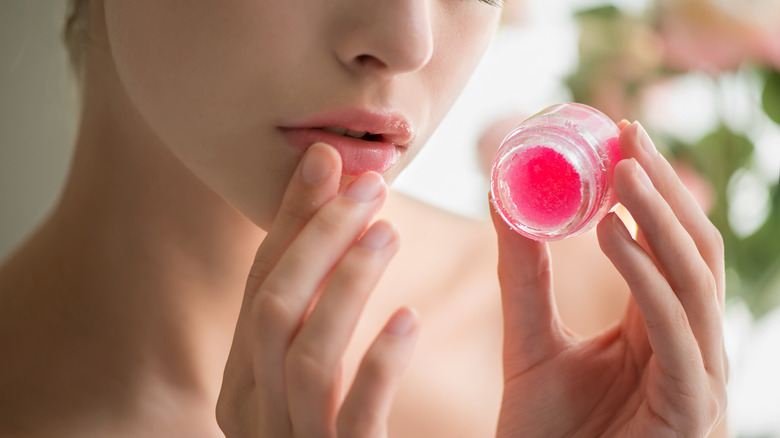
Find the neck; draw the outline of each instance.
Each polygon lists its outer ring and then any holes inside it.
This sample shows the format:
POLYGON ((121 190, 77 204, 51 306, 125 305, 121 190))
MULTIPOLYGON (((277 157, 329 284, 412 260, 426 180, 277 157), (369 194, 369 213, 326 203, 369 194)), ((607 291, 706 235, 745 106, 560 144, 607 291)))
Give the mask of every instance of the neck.
MULTIPOLYGON (((139 117, 111 74, 89 78, 84 93, 84 109, 70 175, 58 205, 51 216, 11 264, 20 288, 35 291, 18 298, 35 312, 44 315, 38 340, 62 346, 62 363, 73 361, 73 367, 61 366, 62 374, 71 369, 84 380, 104 380, 123 382, 114 394, 99 394, 105 398, 133 396, 141 400, 143 388, 172 387, 211 403, 216 400, 249 269, 264 232, 251 223, 186 169, 139 117)), ((79 377, 61 375, 52 379, 72 380, 83 396, 96 396, 79 384, 79 377)), ((111 391, 111 386, 98 386, 97 391, 111 391)))

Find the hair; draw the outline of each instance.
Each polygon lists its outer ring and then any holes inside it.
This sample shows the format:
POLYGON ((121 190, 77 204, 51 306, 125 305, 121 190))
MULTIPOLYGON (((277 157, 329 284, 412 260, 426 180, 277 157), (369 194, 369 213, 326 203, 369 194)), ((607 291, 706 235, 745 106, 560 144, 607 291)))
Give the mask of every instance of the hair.
POLYGON ((88 44, 89 34, 89 14, 89 0, 68 0, 68 5, 66 15, 66 19, 62 35, 63 41, 67 50, 71 67, 78 81, 81 82, 84 74, 86 53, 88 44))

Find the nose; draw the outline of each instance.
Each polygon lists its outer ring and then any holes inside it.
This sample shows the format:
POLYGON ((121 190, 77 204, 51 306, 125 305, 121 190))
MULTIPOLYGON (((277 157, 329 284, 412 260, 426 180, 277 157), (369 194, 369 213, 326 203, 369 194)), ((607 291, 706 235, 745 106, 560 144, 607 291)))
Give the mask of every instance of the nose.
POLYGON ((391 75, 420 70, 430 61, 433 51, 433 32, 428 0, 355 0, 344 2, 349 7, 337 15, 335 21, 337 40, 335 46, 335 52, 342 64, 356 73, 372 73, 391 75))

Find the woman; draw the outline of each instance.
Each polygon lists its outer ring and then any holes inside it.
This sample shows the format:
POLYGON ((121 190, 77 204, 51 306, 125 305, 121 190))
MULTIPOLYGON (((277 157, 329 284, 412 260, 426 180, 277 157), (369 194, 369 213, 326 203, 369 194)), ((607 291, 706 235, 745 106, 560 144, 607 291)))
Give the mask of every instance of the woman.
POLYGON ((553 302, 548 246, 521 238, 496 219, 499 284, 483 280, 484 262, 493 260, 491 237, 478 233, 452 247, 433 248, 440 258, 411 263, 409 256, 391 265, 384 281, 379 279, 399 246, 399 230, 388 221, 373 221, 387 196, 386 186, 423 146, 467 79, 496 28, 500 10, 493 1, 272 1, 76 0, 71 31, 84 22, 85 38, 74 40, 83 89, 80 129, 70 176, 54 213, 0 269, 0 343, 7 359, 0 367, 0 431, 7 436, 213 436, 245 437, 374 436, 491 436, 705 436, 724 414, 726 362, 722 348, 721 313, 724 289, 721 240, 638 124, 622 124, 621 151, 626 158, 616 168, 616 191, 642 231, 636 242, 613 214, 599 225, 599 242, 634 295, 621 322, 599 335, 581 340, 562 325, 553 302), (443 397, 426 400, 426 394, 446 394, 451 387, 457 401, 495 394, 474 430, 449 427, 472 412, 443 397), (418 334, 418 315, 404 303, 423 310, 425 329, 407 380, 393 396, 418 334), (503 350, 503 369, 462 367, 494 352, 496 362, 503 350), (422 416, 437 420, 404 430, 422 416), (503 312, 503 345, 500 340, 499 312, 503 312), (493 300, 501 288, 502 310, 493 300), (436 366, 420 365, 422 357, 436 366))

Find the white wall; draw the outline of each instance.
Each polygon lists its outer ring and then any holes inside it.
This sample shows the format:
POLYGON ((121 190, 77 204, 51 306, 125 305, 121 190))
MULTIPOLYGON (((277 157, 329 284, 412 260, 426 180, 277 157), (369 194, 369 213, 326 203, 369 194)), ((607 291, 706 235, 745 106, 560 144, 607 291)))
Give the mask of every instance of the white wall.
POLYGON ((69 163, 77 118, 76 93, 68 69, 64 46, 60 42, 59 33, 64 20, 65 0, 0 0, 0 260, 23 239, 41 219, 57 197, 69 163))

